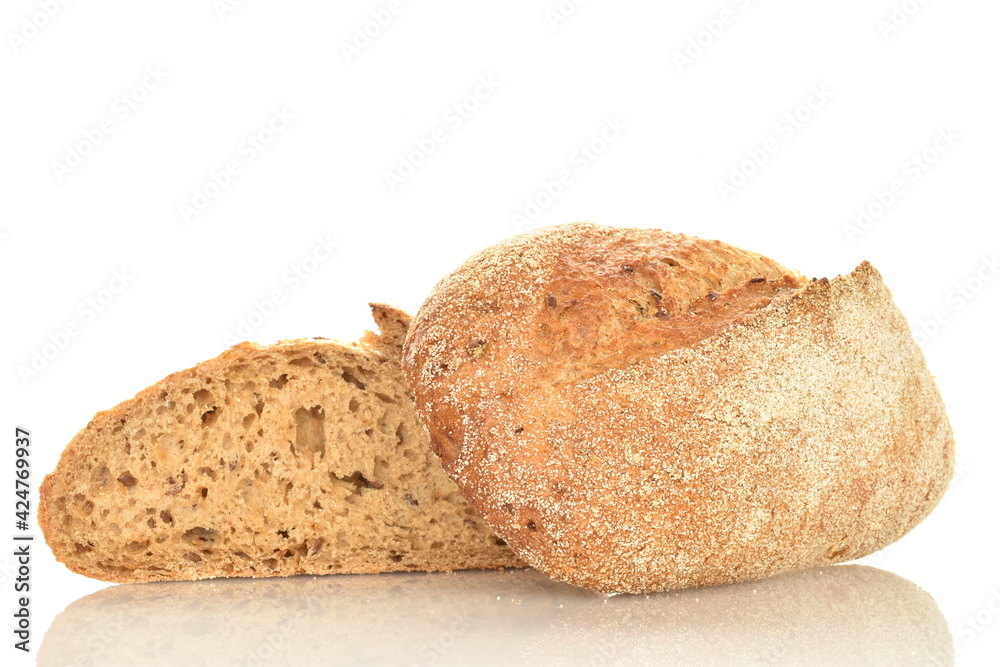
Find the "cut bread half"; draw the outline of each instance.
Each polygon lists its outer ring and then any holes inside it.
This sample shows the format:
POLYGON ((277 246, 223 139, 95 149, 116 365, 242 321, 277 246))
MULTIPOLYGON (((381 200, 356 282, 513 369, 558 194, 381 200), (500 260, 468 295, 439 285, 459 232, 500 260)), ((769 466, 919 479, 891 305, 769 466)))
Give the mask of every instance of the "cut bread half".
POLYGON ((242 342, 215 358, 168 377, 112 409, 99 413, 66 447, 55 471, 46 478, 40 489, 39 523, 57 559, 79 574, 108 581, 190 580, 224 576, 264 577, 312 574, 511 567, 522 565, 509 548, 475 515, 430 449, 427 436, 414 414, 411 396, 400 369, 401 347, 410 316, 394 308, 372 303, 372 311, 382 333, 368 332, 359 343, 346 344, 323 339, 290 340, 267 346, 242 342))

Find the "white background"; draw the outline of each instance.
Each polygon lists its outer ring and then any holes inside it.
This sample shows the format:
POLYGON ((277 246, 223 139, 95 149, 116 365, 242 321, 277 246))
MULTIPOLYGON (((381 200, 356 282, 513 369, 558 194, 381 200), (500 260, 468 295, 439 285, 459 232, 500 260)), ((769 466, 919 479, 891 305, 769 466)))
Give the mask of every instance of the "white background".
MULTIPOLYGON (((0 19, 0 269, 3 273, 4 427, 12 450, 14 424, 32 429, 34 483, 54 467, 61 448, 91 417, 173 371, 216 355, 235 338, 356 337, 368 326, 367 301, 382 300, 415 311, 433 284, 475 250, 528 227, 585 219, 605 224, 654 227, 717 239, 766 254, 811 276, 836 276, 868 258, 880 270, 917 332, 947 405, 958 443, 959 472, 937 511, 902 541, 866 561, 909 579, 933 595, 954 636, 958 663, 983 664, 1000 652, 1000 560, 997 411, 999 282, 994 267, 1000 248, 997 157, 1000 153, 1000 6, 990 0, 794 2, 790 0, 657 3, 590 0, 536 2, 402 1, 383 27, 372 22, 389 2, 185 0, 158 4, 108 0, 85 2, 5 1, 0 19), (398 182, 401 161, 420 165, 398 182), (240 170, 228 179, 218 175, 229 162, 240 170), (874 213, 858 225, 859 206, 874 213)), ((58 611, 104 584, 71 574, 36 542, 32 604, 35 648, 58 611)), ((11 624, 13 562, 3 546, 2 616, 11 624)), ((26 664, 4 630, 3 660, 26 664)), ((8 510, 0 535, 8 543, 14 513, 8 510)))

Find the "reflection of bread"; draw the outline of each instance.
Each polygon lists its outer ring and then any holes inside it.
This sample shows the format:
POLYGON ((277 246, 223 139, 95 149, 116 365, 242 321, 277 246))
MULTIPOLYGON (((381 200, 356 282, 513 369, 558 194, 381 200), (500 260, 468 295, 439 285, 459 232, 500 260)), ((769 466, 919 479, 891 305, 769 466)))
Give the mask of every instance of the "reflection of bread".
POLYGON ((189 370, 172 375, 111 410, 100 413, 67 447, 55 472, 42 484, 39 520, 55 556, 76 572, 104 580, 128 582, 232 576, 284 576, 296 574, 501 567, 519 564, 508 548, 478 519, 443 472, 415 418, 399 365, 400 346, 410 317, 390 307, 374 305, 373 312, 383 333, 350 345, 319 339, 288 341, 265 347, 244 343, 189 370))
POLYGON ((548 580, 537 571, 477 572, 220 581, 111 587, 72 603, 53 623, 41 646, 38 665, 341 664, 467 665, 516 664, 565 665, 655 664, 716 665, 740 664, 877 665, 912 664, 915 655, 941 665, 951 663, 954 651, 947 625, 932 597, 910 582, 887 572, 862 566, 840 566, 780 575, 763 581, 671 594, 604 598, 548 580))
POLYGON ((866 263, 847 276, 810 282, 772 260, 722 244, 658 231, 575 224, 548 228, 513 238, 478 253, 438 284, 415 318, 405 345, 404 367, 432 445, 470 503, 527 562, 560 580, 600 591, 644 592, 753 579, 793 568, 851 560, 874 552, 899 538, 926 516, 944 493, 953 467, 953 437, 940 397, 906 323, 877 271, 866 263))

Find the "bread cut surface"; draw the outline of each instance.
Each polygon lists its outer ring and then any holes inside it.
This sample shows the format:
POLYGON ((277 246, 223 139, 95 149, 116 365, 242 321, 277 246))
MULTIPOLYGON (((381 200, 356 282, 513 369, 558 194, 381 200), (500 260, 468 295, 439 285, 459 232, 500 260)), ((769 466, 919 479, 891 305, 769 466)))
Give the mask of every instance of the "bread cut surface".
POLYGON ((527 562, 559 580, 606 592, 645 592, 733 582, 796 568, 858 559, 900 538, 928 514, 943 494, 953 470, 953 438, 941 399, 907 324, 876 270, 866 263, 847 276, 813 282, 767 258, 720 243, 654 230, 612 228, 582 223, 547 228, 513 238, 478 253, 440 283, 418 313, 406 339, 404 366, 433 447, 474 508, 527 562))
POLYGON ((373 304, 373 312, 382 332, 350 345, 322 339, 284 341, 267 347, 245 342, 204 363, 170 376, 114 408, 100 413, 68 444, 56 469, 42 484, 39 521, 56 558, 78 573, 108 581, 135 582, 233 576, 261 577, 312 574, 507 567, 521 565, 506 545, 478 518, 440 467, 414 414, 411 397, 401 373, 399 356, 409 317, 390 307, 373 304))

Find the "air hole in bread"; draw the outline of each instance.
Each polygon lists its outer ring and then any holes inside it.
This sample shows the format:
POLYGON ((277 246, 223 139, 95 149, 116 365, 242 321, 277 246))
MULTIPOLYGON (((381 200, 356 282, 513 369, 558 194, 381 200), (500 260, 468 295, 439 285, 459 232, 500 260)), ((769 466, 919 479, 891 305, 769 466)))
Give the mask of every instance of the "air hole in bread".
POLYGON ((216 531, 202 527, 196 527, 186 531, 183 535, 183 539, 192 546, 200 548, 209 546, 216 541, 216 531))
POLYGON ((137 541, 132 541, 127 544, 125 548, 127 552, 131 553, 135 553, 146 550, 150 544, 149 539, 141 542, 137 541))
POLYGON ((205 412, 201 415, 201 419, 202 425, 207 427, 213 425, 218 418, 218 408, 214 406, 211 409, 205 412))
POLYGON ((255 412, 259 416, 261 415, 264 407, 264 400, 261 398, 255 395, 256 401, 254 407, 255 412))
POLYGON ((339 476, 332 472, 329 474, 331 481, 346 483, 352 485, 357 492, 363 489, 382 489, 384 485, 380 480, 375 479, 369 480, 360 471, 356 471, 347 476, 339 476))
POLYGON ((279 377, 269 381, 269 387, 277 389, 281 389, 287 384, 288 380, 287 374, 281 374, 279 377))
POLYGON ((357 412, 360 406, 359 402, 356 399, 352 398, 349 403, 349 411, 353 413, 357 412))
MULTIPOLYGON (((381 480, 390 478, 391 474, 388 462, 385 460, 380 458, 376 458, 373 471, 375 481, 376 480, 381 480)), ((382 488, 380 486, 374 488, 382 488)), ((368 483, 372 485, 372 482, 368 483)))
POLYGON ((357 378, 356 375, 345 369, 341 374, 342 379, 347 382, 353 385, 362 391, 366 391, 366 384, 357 378))
POLYGON ((296 410, 294 417, 296 426, 296 440, 293 452, 297 454, 307 453, 318 454, 321 459, 325 453, 325 413, 322 405, 316 405, 309 408, 302 407, 296 410))
POLYGON ((210 391, 206 389, 202 389, 195 391, 192 395, 196 402, 200 405, 209 405, 212 401, 212 395, 210 391))
MULTIPOLYGON (((85 516, 90 515, 93 511, 94 507, 94 503, 88 499, 82 494, 74 494, 73 500, 75 504, 80 506, 80 512, 85 516)), ((65 501, 63 501, 63 505, 65 505, 65 501)))
POLYGON ((397 402, 392 398, 384 394, 379 392, 375 392, 375 396, 384 403, 389 404, 394 404, 397 402))
POLYGON ((314 365, 312 360, 307 357, 299 357, 289 361, 289 364, 295 366, 310 366, 314 365))
POLYGON ((106 464, 101 463, 92 471, 91 480, 98 488, 104 487, 110 479, 110 471, 106 464))
POLYGON ((177 478, 169 476, 167 482, 170 487, 164 494, 168 496, 174 496, 179 494, 186 485, 187 479, 186 473, 182 472, 177 478))

